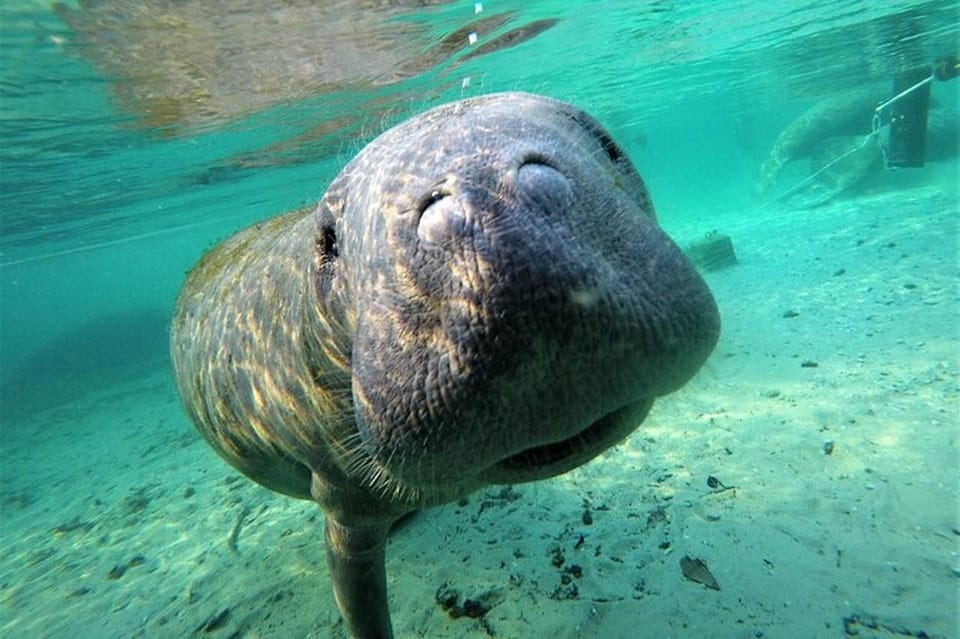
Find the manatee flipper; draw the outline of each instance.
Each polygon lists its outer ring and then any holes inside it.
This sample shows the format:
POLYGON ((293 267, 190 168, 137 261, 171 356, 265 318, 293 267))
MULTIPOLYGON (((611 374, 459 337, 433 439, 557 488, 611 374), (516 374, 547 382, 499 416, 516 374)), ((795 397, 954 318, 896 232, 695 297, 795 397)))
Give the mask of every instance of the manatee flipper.
POLYGON ((351 636, 360 639, 392 639, 392 634, 387 595, 385 565, 385 545, 391 522, 359 526, 343 525, 328 514, 325 519, 326 556, 336 601, 351 636))

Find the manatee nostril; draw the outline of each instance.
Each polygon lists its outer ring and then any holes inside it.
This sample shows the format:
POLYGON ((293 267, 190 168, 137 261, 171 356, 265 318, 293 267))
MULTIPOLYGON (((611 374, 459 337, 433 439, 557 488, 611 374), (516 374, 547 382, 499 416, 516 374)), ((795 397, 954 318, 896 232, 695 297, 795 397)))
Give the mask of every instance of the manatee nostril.
POLYGON ((543 165, 551 168, 555 168, 553 162, 544 154, 537 152, 527 152, 518 165, 518 169, 528 165, 543 165))
POLYGON ((538 203, 549 210, 555 210, 566 205, 572 200, 573 194, 572 185, 566 176, 541 158, 533 158, 526 161, 517 168, 517 183, 520 191, 534 202, 538 203))
POLYGON ((418 237, 425 242, 438 245, 443 245, 464 233, 466 225, 466 218, 461 204, 457 198, 439 191, 433 191, 429 196, 423 199, 419 208, 420 214, 417 229, 418 237))
POLYGON ((438 189, 432 189, 429 193, 425 194, 419 201, 416 208, 417 212, 421 215, 430 207, 448 196, 448 194, 438 189))

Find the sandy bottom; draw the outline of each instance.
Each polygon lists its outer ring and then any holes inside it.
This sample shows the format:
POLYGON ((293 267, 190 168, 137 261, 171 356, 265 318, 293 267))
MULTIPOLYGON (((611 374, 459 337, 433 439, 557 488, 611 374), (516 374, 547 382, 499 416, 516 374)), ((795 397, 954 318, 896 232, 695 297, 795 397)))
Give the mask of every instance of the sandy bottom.
MULTIPOLYGON (((484 490, 463 503, 422 512, 393 533, 388 550, 388 579, 396 635, 403 637, 958 637, 958 395, 958 209, 955 197, 932 187, 841 202, 817 210, 772 214, 718 228, 733 237, 741 265, 707 275, 724 315, 724 335, 708 366, 685 389, 660 401, 647 421, 628 441, 581 469, 551 481, 484 490), (686 556, 704 562, 720 590, 686 579, 679 563, 686 556), (458 606, 475 616, 451 617, 458 606)), ((0 634, 7 637, 344 637, 329 588, 322 546, 322 517, 317 507, 273 494, 244 479, 219 460, 187 424, 165 370, 3 427, 0 634)))

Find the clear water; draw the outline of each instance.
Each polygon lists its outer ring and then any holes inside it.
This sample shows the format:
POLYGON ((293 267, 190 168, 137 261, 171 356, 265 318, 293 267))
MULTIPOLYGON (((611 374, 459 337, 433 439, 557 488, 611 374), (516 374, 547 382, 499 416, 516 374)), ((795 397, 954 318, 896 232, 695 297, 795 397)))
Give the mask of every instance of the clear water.
MULTIPOLYGON (((490 0, 389 8, 387 3, 284 3, 263 11, 257 2, 101 2, 54 11, 47 2, 5 2, 0 9, 0 378, 4 439, 29 426, 46 410, 72 405, 115 385, 166 374, 166 325, 185 271, 216 241, 256 220, 316 201, 341 166, 367 141, 390 125, 441 102, 499 90, 527 90, 573 102, 597 116, 629 152, 651 190, 663 226, 683 245, 717 228, 743 242, 742 261, 768 264, 754 294, 775 299, 804 266, 783 254, 770 253, 789 233, 803 246, 815 246, 843 231, 865 220, 910 219, 891 242, 906 245, 911 234, 934 239, 945 288, 941 304, 905 318, 931 328, 929 336, 903 341, 941 344, 936 356, 950 391, 929 400, 956 437, 957 307, 957 165, 954 157, 918 170, 874 175, 857 195, 890 198, 862 205, 852 196, 830 214, 845 220, 827 231, 805 226, 800 215, 752 195, 755 174, 780 131, 805 109, 843 90, 875 84, 887 92, 896 71, 929 65, 958 51, 960 10, 958 2, 762 2, 753 0, 706 2, 512 2, 490 0), (514 29, 518 42, 486 53, 479 47, 514 29), (322 62, 315 50, 334 41, 341 45, 322 62)), ((787 354, 724 281, 710 281, 724 294, 725 327, 771 357, 787 354)), ((43 625, 49 608, 31 611, 37 625, 26 625, 9 589, 0 627, 62 637, 66 625, 43 625)), ((4 452, 4 518, 15 521, 19 494, 14 446, 4 452)), ((936 108, 957 109, 960 80, 932 83, 936 108)), ((945 605, 925 612, 940 635, 952 628, 945 605)), ((120 624, 111 636, 164 636, 163 631, 120 624)), ((781 177, 780 193, 804 179, 807 168, 795 165, 781 177)), ((942 568, 948 590, 941 595, 956 602, 956 557, 953 568, 942 568)), ((870 312, 843 329, 859 335, 870 332, 870 312)), ((804 636, 843 636, 839 618, 831 631, 813 627, 804 636)), ((956 546, 956 501, 949 526, 938 531, 956 546)), ((850 289, 863 293, 883 278, 874 274, 850 289)), ((836 260, 852 272, 853 243, 836 260)), ((956 466, 943 479, 956 495, 956 466)), ((876 369, 898 370, 895 358, 876 369)), ((822 209, 811 209, 810 218, 824 219, 822 209)), ((827 325, 830 309, 819 307, 827 325)))

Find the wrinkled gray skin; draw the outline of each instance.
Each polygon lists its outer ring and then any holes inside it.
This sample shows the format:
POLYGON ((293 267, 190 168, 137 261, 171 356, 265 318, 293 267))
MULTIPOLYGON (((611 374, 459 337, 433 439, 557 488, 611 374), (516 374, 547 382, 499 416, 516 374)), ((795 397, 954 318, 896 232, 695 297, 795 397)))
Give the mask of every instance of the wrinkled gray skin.
POLYGON ((645 418, 655 398, 680 388, 700 368, 718 339, 720 317, 707 287, 678 248, 658 227, 646 189, 631 163, 595 120, 572 106, 539 96, 506 92, 444 105, 411 119, 372 142, 335 179, 316 210, 291 213, 244 230, 207 254, 191 273, 180 297, 173 324, 172 350, 178 387, 196 427, 224 458, 259 483, 292 496, 316 500, 326 512, 327 557, 337 602, 353 637, 391 637, 384 568, 384 544, 389 527, 405 513, 454 500, 486 484, 534 481, 573 469, 628 436, 645 418))

